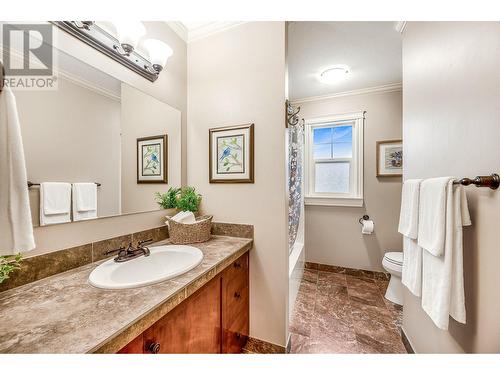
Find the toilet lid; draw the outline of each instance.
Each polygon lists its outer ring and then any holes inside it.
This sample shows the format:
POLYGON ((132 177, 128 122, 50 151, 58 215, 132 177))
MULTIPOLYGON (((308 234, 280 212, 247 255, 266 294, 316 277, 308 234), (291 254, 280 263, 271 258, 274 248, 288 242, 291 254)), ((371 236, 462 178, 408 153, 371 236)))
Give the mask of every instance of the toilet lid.
POLYGON ((387 252, 384 257, 389 262, 398 265, 402 265, 403 263, 403 252, 387 252))

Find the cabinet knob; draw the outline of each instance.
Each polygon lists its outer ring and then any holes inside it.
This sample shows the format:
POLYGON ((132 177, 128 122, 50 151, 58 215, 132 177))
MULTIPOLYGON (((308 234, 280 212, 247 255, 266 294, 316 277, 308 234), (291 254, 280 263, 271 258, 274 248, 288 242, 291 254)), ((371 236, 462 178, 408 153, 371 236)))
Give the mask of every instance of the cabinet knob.
POLYGON ((240 292, 235 292, 234 295, 235 298, 238 299, 242 296, 241 295, 240 292))
POLYGON ((148 346, 148 351, 153 354, 158 354, 160 350, 160 344, 155 342, 151 342, 148 346))
POLYGON ((240 262, 236 262, 232 265, 234 265, 234 268, 241 268, 241 263, 240 262))

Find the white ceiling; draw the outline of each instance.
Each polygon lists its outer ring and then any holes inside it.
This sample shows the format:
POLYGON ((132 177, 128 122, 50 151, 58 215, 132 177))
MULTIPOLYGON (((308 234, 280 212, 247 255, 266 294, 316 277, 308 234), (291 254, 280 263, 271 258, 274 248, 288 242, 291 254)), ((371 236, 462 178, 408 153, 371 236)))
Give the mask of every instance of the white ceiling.
POLYGON ((288 32, 289 95, 291 100, 342 93, 344 92, 400 83, 402 79, 401 45, 400 23, 396 22, 290 22, 288 32), (351 72, 346 80, 333 84, 325 84, 318 81, 317 75, 330 66, 339 64, 348 65, 351 72))

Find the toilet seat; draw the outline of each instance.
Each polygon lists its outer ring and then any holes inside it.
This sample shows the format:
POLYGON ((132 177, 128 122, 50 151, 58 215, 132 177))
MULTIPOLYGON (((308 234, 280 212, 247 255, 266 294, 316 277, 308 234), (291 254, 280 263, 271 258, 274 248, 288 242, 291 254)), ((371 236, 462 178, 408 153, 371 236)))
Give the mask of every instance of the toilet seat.
POLYGON ((384 259, 388 262, 393 264, 397 266, 402 266, 403 264, 403 252, 389 252, 384 255, 384 259))

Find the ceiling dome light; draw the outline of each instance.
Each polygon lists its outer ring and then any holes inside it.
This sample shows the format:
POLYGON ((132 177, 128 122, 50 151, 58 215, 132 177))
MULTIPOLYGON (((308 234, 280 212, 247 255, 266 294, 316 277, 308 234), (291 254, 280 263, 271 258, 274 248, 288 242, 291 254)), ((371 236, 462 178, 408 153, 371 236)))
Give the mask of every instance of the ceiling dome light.
POLYGON ((320 74, 318 78, 320 82, 324 83, 329 84, 337 83, 346 79, 350 72, 349 67, 342 65, 338 65, 329 68, 325 70, 320 74))
POLYGON ((144 46, 148 52, 151 63, 156 72, 160 72, 166 64, 169 57, 172 56, 173 52, 170 46, 163 42, 159 40, 155 39, 148 39, 144 41, 144 46))

